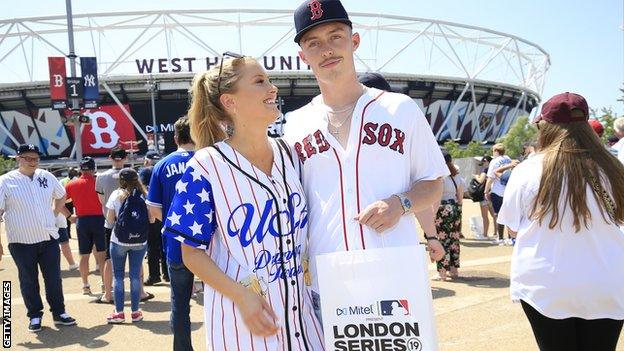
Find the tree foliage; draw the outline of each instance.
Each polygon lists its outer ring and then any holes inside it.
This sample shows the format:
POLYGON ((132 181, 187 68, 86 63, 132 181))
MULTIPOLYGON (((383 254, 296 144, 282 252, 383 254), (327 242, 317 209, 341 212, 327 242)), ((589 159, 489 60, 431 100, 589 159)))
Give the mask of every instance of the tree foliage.
POLYGON ((602 107, 599 111, 592 109, 590 114, 599 121, 600 121, 604 128, 604 132, 602 138, 603 142, 606 142, 608 138, 614 135, 614 130, 613 126, 614 122, 618 117, 611 107, 607 108, 602 107))
POLYGON ((11 158, 7 158, 0 156, 0 175, 4 174, 16 168, 17 166, 15 159, 11 158))
POLYGON ((477 156, 482 156, 490 152, 481 144, 477 141, 472 141, 463 148, 456 142, 452 140, 448 140, 443 144, 444 148, 448 151, 452 158, 461 158, 477 156))
POLYGON ((506 154, 512 158, 517 158, 522 155, 523 147, 526 143, 532 142, 536 140, 537 130, 536 125, 529 123, 528 116, 520 116, 510 128, 506 135, 496 141, 505 145, 506 154))

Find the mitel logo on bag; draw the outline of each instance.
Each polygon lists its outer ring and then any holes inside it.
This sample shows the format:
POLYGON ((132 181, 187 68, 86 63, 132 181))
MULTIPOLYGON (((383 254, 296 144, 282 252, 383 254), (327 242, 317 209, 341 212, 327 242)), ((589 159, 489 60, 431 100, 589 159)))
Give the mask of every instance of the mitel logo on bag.
POLYGON ((391 300, 383 300, 367 305, 356 305, 336 308, 336 316, 342 316, 366 315, 385 316, 405 316, 410 315, 409 308, 409 303, 407 299, 395 299, 391 300))

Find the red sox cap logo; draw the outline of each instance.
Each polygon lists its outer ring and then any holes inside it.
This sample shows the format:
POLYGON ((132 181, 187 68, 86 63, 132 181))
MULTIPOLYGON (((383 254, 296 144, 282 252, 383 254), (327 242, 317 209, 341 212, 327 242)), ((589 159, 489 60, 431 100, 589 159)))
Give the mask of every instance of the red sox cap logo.
POLYGON ((311 15, 311 20, 315 20, 320 19, 323 15, 323 11, 321 7, 321 3, 317 0, 313 0, 307 5, 311 8, 310 9, 312 16, 311 15))

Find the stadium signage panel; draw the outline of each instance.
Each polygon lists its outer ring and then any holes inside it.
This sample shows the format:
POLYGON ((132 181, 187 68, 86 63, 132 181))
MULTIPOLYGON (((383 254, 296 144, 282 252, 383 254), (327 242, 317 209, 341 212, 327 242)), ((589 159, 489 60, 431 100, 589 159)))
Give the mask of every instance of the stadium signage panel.
MULTIPOLYGON (((189 72, 197 72, 210 69, 220 63, 220 57, 212 56, 214 57, 180 57, 170 58, 139 58, 135 59, 138 74, 153 74, 189 72)), ((310 67, 297 56, 264 56, 258 59, 267 71, 279 70, 282 71, 293 71, 310 70, 310 67)))

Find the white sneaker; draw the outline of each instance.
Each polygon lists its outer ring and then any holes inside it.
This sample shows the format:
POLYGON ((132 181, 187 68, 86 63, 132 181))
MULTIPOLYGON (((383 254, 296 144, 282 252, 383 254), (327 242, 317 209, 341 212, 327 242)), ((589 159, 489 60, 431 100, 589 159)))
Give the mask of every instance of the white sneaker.
POLYGON ((79 267, 79 265, 77 264, 72 264, 74 265, 69 265, 69 267, 68 267, 70 271, 73 271, 78 269, 79 267))
POLYGON ((499 239, 495 239, 492 243, 495 245, 501 246, 505 245, 505 244, 504 240, 499 239))
POLYGON ((504 245, 508 246, 512 246, 513 244, 512 240, 508 238, 509 239, 505 239, 504 241, 504 245))

